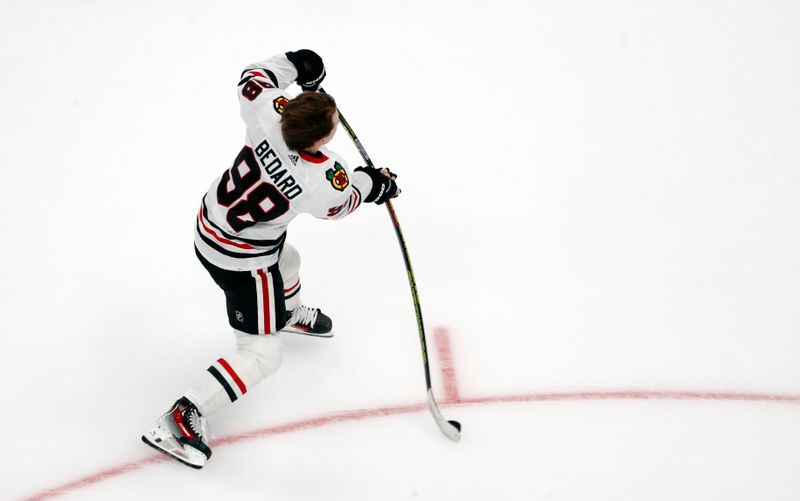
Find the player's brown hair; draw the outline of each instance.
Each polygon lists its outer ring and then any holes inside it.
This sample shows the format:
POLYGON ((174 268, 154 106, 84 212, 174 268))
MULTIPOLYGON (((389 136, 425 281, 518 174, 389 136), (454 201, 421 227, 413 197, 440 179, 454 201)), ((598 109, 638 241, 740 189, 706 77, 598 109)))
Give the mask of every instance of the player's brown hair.
POLYGON ((281 128, 284 141, 290 149, 298 151, 308 148, 321 139, 329 135, 333 129, 333 116, 337 109, 335 101, 330 95, 316 92, 303 92, 296 97, 288 101, 284 106, 281 121, 281 128))

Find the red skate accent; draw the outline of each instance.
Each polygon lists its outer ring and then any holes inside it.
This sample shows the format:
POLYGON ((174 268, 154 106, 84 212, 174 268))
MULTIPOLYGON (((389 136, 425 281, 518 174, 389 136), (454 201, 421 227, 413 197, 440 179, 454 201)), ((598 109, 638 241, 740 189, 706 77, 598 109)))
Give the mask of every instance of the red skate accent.
POLYGON ((183 436, 190 439, 195 438, 195 436, 184 423, 180 408, 176 406, 172 413, 173 420, 175 421, 179 428, 183 436))

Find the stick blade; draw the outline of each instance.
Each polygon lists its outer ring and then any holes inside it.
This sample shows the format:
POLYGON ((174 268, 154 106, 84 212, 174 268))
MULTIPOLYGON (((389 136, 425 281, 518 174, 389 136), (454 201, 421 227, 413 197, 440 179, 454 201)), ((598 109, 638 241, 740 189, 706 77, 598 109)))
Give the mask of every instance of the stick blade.
POLYGON ((459 442, 460 440, 461 424, 457 421, 447 421, 442 415, 436 403, 431 389, 429 389, 427 393, 428 399, 428 406, 439 428, 447 438, 454 442, 459 442))

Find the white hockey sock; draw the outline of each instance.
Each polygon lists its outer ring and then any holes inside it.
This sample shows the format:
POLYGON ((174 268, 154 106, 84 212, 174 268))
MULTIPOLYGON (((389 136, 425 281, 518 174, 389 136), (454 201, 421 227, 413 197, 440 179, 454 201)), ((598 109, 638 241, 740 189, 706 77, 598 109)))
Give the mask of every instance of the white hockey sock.
MULTIPOLYGON (((290 297, 286 297, 285 302, 286 312, 290 312, 296 308, 301 304, 299 291, 290 297)), ((299 288, 299 280, 297 283, 297 288, 299 288)))
POLYGON ((255 335, 234 331, 237 343, 237 350, 228 356, 219 359, 209 367, 202 378, 185 392, 184 396, 193 402, 203 416, 208 416, 240 398, 262 380, 275 372, 280 365, 282 356, 282 341, 279 334, 263 335, 255 335))
POLYGON ((291 311, 301 304, 300 299, 300 293, 301 285, 299 275, 299 269, 301 262, 300 256, 297 250, 292 246, 287 243, 282 250, 279 261, 279 268, 284 284, 284 293, 286 312, 291 311))

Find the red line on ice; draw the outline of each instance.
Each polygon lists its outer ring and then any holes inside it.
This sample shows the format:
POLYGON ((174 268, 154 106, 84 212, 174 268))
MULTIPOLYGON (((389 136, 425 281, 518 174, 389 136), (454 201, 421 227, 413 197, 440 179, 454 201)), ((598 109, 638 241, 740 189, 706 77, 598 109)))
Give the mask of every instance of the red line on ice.
MULTIPOLYGON (((447 400, 441 406, 464 405, 481 405, 495 403, 555 401, 570 400, 625 400, 636 399, 737 401, 800 404, 800 395, 728 392, 678 391, 652 391, 637 389, 608 391, 511 394, 468 398, 461 397, 458 391, 447 329, 435 329, 435 335, 442 364, 442 372, 447 400)), ((427 404, 408 405, 346 411, 227 436, 213 441, 212 446, 217 447, 265 437, 316 428, 331 424, 369 419, 423 411, 427 409, 427 404)), ((159 453, 138 461, 124 463, 86 476, 71 482, 46 489, 25 499, 29 501, 51 499, 140 469, 151 464, 173 460, 159 453)))
POLYGON ((456 403, 460 401, 460 397, 453 360, 449 334, 448 330, 442 327, 439 327, 434 330, 434 337, 436 344, 442 379, 444 385, 445 395, 445 402, 456 403))
MULTIPOLYGON (((765 402, 800 404, 800 395, 710 392, 627 390, 626 391, 590 392, 542 393, 463 398, 457 403, 443 403, 442 406, 461 405, 473 405, 510 402, 529 402, 573 400, 646 399, 679 400, 707 400, 765 402)), ((426 403, 413 405, 348 411, 227 436, 214 441, 211 446, 217 447, 274 435, 295 432, 337 423, 423 411, 427 409, 426 403)), ((122 464, 87 476, 72 482, 47 489, 24 499, 28 501, 50 499, 134 471, 153 463, 172 460, 162 455, 154 455, 141 460, 122 464)))

